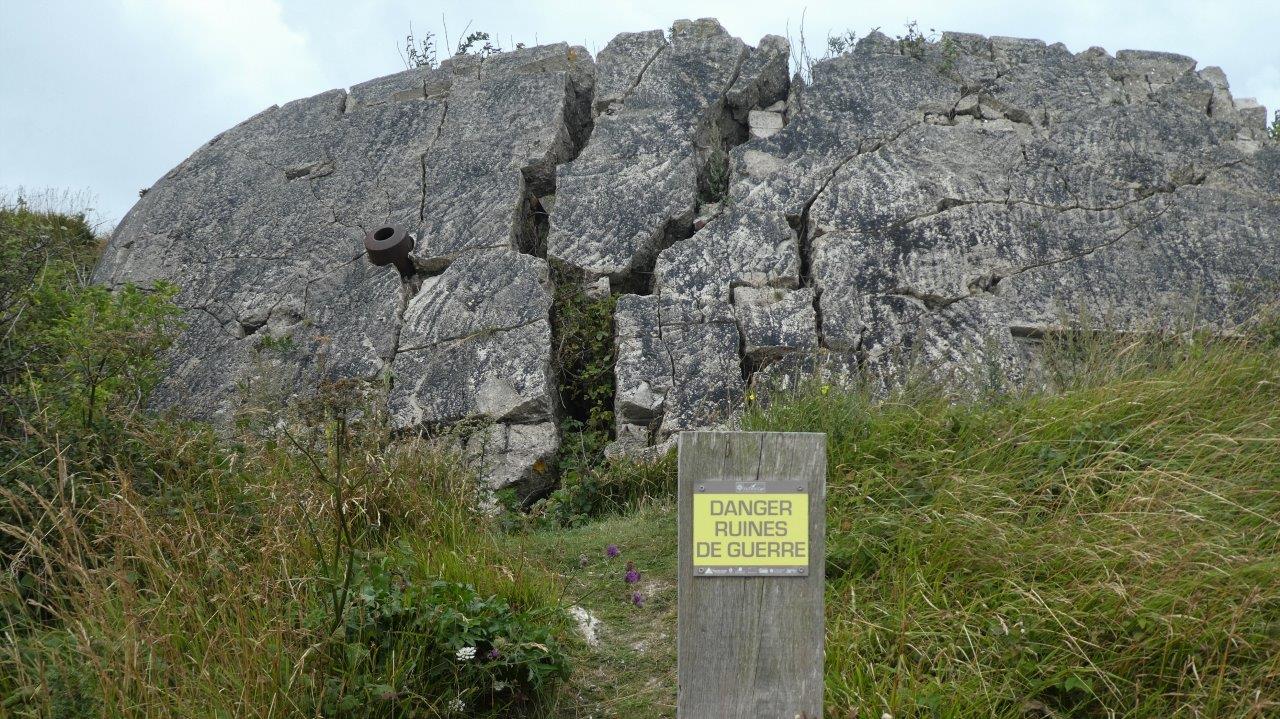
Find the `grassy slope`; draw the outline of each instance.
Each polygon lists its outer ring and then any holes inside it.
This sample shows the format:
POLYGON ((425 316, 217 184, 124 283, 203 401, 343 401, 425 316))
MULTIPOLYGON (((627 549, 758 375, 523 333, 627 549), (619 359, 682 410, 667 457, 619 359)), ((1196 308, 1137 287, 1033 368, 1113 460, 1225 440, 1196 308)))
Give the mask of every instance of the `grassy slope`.
MULTIPOLYGON (((1280 714, 1280 335, 1273 327, 1265 346, 1090 343, 1056 349, 1052 375, 1071 389, 1058 396, 993 399, 961 407, 921 396, 873 407, 861 397, 819 387, 748 414, 748 429, 825 431, 830 436, 827 702, 832 717, 1265 717, 1280 714)), ((293 425, 320 461, 317 466, 268 433, 219 440, 208 431, 137 415, 127 401, 92 426, 82 425, 62 394, 47 394, 30 429, 3 436, 0 530, 25 579, 0 578, 0 716, 303 716, 325 701, 325 687, 375 688, 357 715, 393 715, 396 708, 449 717, 448 701, 492 680, 478 664, 473 675, 413 680, 414 667, 453 666, 451 656, 423 656, 426 637, 410 633, 384 642, 399 658, 377 668, 358 661, 361 647, 325 630, 346 554, 335 549, 335 507, 341 495, 358 567, 406 546, 413 566, 401 570, 406 582, 465 581, 552 630, 568 644, 574 671, 546 714, 560 718, 674 716, 675 531, 669 463, 648 471, 622 466, 566 495, 598 493, 634 509, 572 529, 509 533, 467 509, 473 488, 451 455, 419 442, 388 450, 388 435, 365 431, 335 468, 333 419, 293 425), (577 603, 602 621, 601 645, 589 647, 549 613, 577 603), (644 607, 636 607, 622 578, 627 560, 641 569, 644 607), (606 545, 620 545, 622 557, 604 558, 606 545)), ((28 275, 13 272, 9 290, 22 291, 28 275)), ((5 244, 20 260, 31 256, 25 244, 5 244)), ((32 217, 0 213, 0 230, 18 220, 32 217)), ((107 336, 96 330, 79 333, 97 345, 107 336)), ((60 275, 75 296, 75 273, 60 275)))
MULTIPOLYGON (((827 695, 830 716, 1027 717, 1047 716, 1262 717, 1280 713, 1280 359, 1276 352, 1225 346, 1163 349, 1125 367, 1115 346, 1084 359, 1085 377, 1112 373, 1059 396, 1020 398, 959 408, 928 399, 870 409, 860 398, 821 390, 751 415, 745 424, 752 429, 826 431, 830 436, 827 695)), ((605 625, 600 649, 579 648, 572 688, 563 699, 562 716, 672 717, 675 524, 671 506, 661 505, 578 529, 513 539, 565 577, 568 596, 597 613, 605 625), (627 603, 620 562, 600 558, 607 543, 616 543, 645 573, 649 603, 641 610, 627 603), (591 558, 579 569, 578 554, 591 558)))
POLYGON ((624 717, 675 716, 676 524, 674 503, 661 501, 628 515, 601 520, 583 527, 561 531, 545 531, 509 538, 511 544, 563 578, 563 604, 585 607, 601 621, 600 646, 592 648, 579 641, 574 646, 574 674, 561 694, 552 715, 569 719, 615 716, 624 717), (624 581, 626 562, 631 560, 641 572, 641 582, 630 588, 624 581), (604 556, 604 548, 611 544, 619 545, 623 555, 611 560, 604 556), (632 603, 633 591, 640 591, 645 599, 642 608, 632 603))

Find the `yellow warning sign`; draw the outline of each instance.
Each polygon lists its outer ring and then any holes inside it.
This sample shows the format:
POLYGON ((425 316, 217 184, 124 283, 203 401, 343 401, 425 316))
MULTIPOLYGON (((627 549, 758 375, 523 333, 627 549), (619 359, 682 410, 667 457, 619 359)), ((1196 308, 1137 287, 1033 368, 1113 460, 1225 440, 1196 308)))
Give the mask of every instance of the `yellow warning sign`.
POLYGON ((693 494, 692 538, 694 567, 702 567, 701 574, 767 574, 772 572, 751 571, 752 568, 778 568, 777 574, 801 574, 788 568, 807 567, 809 563, 809 497, 803 493, 697 493, 693 494), (719 571, 711 568, 743 568, 739 571, 719 571))

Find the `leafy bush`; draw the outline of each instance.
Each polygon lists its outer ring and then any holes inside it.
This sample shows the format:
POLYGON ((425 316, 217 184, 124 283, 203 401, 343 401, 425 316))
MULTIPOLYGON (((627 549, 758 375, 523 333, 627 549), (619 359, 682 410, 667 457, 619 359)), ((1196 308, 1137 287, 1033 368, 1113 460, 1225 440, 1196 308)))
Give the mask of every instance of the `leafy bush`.
POLYGON ((159 378, 160 357, 177 325, 178 310, 171 301, 177 289, 163 284, 148 292, 129 285, 115 292, 87 283, 98 242, 81 214, 70 215, 31 211, 21 201, 14 207, 0 209, 0 318, 7 330, 0 340, 0 389, 6 401, 0 409, 0 433, 10 439, 41 431, 96 433, 109 431, 111 423, 138 410, 159 378))
POLYGON ((50 566, 38 553, 22 552, 26 537, 49 531, 49 503, 70 502, 87 529, 97 522, 92 513, 78 511, 93 506, 99 497, 116 489, 85 476, 105 467, 139 467, 141 483, 150 488, 163 469, 132 440, 129 428, 160 375, 162 352, 169 344, 179 310, 170 302, 175 289, 163 285, 150 293, 130 286, 115 292, 87 283, 98 242, 82 213, 68 214, 34 210, 22 199, 0 210, 0 316, 6 331, 0 339, 0 493, 0 564, 17 578, 23 600, 48 606, 38 590, 50 566))
POLYGON ((355 584, 354 601, 341 629, 342 643, 333 645, 330 662, 341 669, 328 675, 324 689, 324 714, 332 716, 416 716, 424 713, 511 716, 521 715, 540 704, 568 674, 568 661, 549 628, 559 620, 553 611, 515 611, 505 600, 480 595, 472 585, 425 577, 410 552, 396 551, 362 562, 361 576, 355 584))
POLYGON ((651 501, 659 501, 674 496, 676 481, 676 470, 673 451, 656 461, 635 460, 624 458, 601 460, 592 466, 574 470, 562 475, 561 486, 544 499, 537 502, 519 522, 523 527, 550 528, 581 526, 600 517, 634 510, 651 501))

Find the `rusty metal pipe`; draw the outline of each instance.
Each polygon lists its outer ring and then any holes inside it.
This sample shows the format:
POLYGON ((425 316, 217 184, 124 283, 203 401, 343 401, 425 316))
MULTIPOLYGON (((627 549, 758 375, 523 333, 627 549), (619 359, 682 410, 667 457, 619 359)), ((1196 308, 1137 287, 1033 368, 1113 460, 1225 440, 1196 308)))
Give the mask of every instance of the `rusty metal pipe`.
POLYGON ((370 262, 378 266, 394 264, 403 276, 412 276, 416 270, 409 255, 415 245, 414 238, 400 225, 393 224, 380 227, 367 233, 364 242, 370 262))

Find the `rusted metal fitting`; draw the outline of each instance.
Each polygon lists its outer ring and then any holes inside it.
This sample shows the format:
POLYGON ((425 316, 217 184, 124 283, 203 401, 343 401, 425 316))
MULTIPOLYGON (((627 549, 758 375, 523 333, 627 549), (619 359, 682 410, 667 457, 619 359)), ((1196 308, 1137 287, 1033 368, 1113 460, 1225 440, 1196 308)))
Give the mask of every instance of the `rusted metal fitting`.
POLYGON ((393 224, 380 227, 367 233, 364 242, 370 262, 378 266, 394 264, 402 275, 409 276, 414 274, 415 268, 409 256, 415 245, 414 238, 401 226, 393 224))

